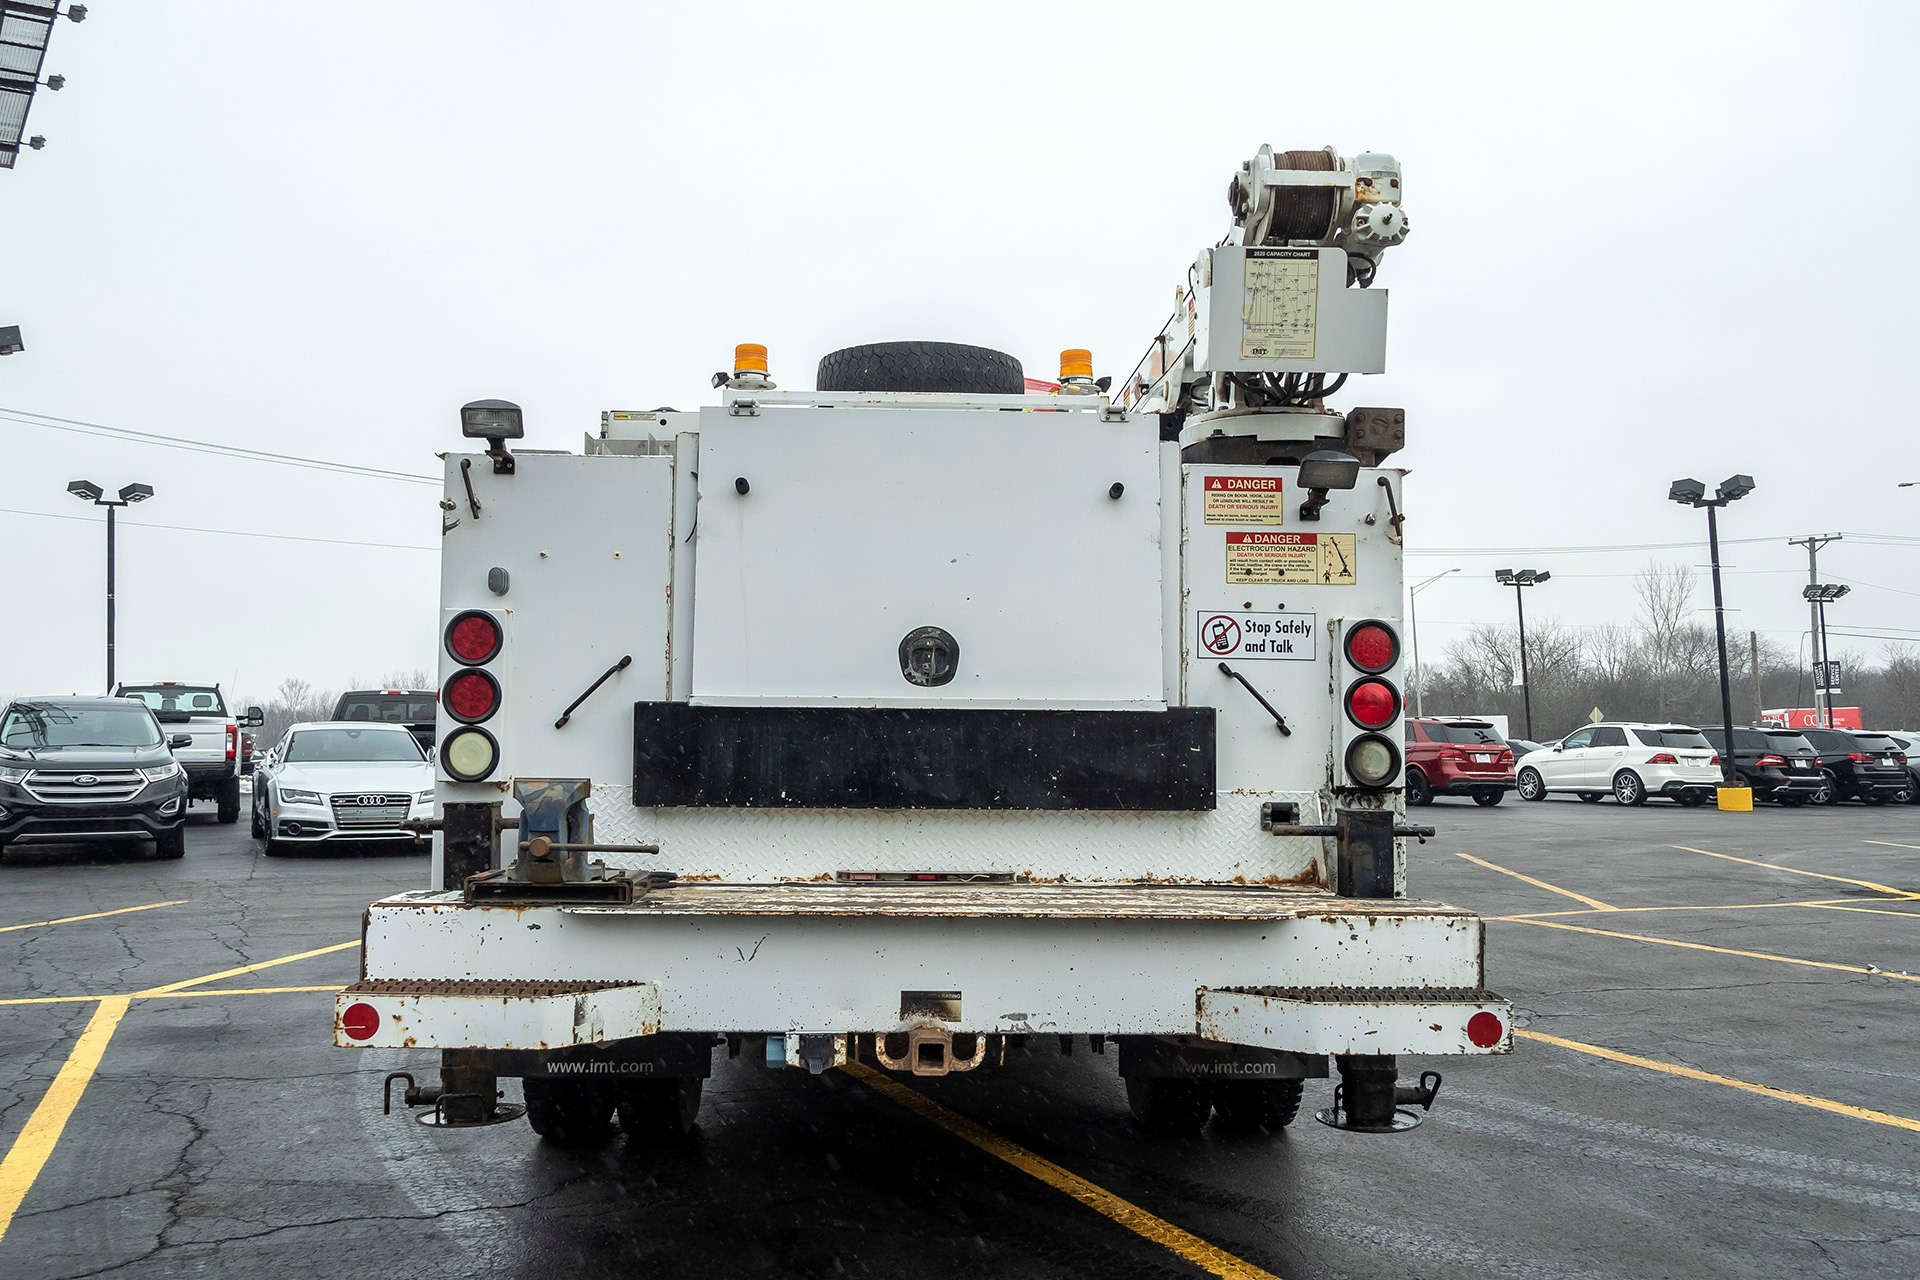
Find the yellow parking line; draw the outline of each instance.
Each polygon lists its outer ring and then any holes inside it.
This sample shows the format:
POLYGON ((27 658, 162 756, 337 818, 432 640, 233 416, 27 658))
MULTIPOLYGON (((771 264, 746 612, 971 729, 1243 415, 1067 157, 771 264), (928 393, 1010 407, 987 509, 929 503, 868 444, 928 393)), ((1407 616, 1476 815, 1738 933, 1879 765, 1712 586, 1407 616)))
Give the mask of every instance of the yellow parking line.
POLYGON ((98 1066, 110 1040, 129 1007, 129 997, 114 997, 102 1000, 67 1059, 0 1165, 0 1239, 4 1238, 14 1216, 55 1147, 67 1123, 98 1066))
POLYGON ((1663 1073, 1721 1085, 1849 1117, 1913 1131, 1920 1132, 1920 1120, 1878 1111, 1856 1107, 1826 1099, 1715 1074, 1529 1030, 1515 1029, 1516 1036, 1663 1073))
POLYGON ((326 992, 339 993, 343 984, 336 982, 327 985, 270 987, 237 989, 186 990, 174 991, 150 998, 179 998, 212 996, 326 992))
POLYGON ((991 1155, 1032 1176, 1213 1275, 1248 1280, 1278 1280, 1272 1275, 1000 1136, 865 1064, 850 1061, 840 1068, 885 1097, 991 1155))
POLYGON ((1912 896, 1904 891, 1874 882, 1802 870, 1757 860, 1728 855, 1691 847, 1674 845, 1670 847, 1703 855, 1752 865, 1786 873, 1858 885, 1881 892, 1903 896, 1912 896))
MULTIPOLYGON (((1628 908, 1612 908, 1605 911, 1589 910, 1523 913, 1485 918, 1512 921, 1528 921, 1598 914, 1620 914, 1685 911, 1717 911, 1772 908, 1848 906, 1862 899, 1836 899, 1832 900, 1803 900, 1779 902, 1706 905, 1687 904, 1628 908)), ((1890 897, 1863 900, 1892 903, 1904 903, 1918 900, 1912 895, 1899 895, 1890 897)))
POLYGON ((123 914, 145 911, 167 906, 184 904, 187 900, 172 900, 119 909, 14 925, 0 926, 0 932, 5 932, 108 917, 123 914))
POLYGON ((1552 921, 1515 919, 1511 922, 1523 923, 1544 927, 1742 957, 1760 959, 1788 964, 1920 982, 1920 976, 1872 970, 1859 966, 1802 959, 1766 953, 1731 949, 1696 943, 1564 924, 1552 921))
POLYGON ((1824 910, 1845 911, 1888 915, 1909 918, 1920 919, 1920 912, 1898 912, 1855 906, 1832 904, 1808 904, 1824 910))
POLYGON ((361 945, 358 939, 254 964, 229 969, 206 975, 144 990, 133 994, 138 998, 166 995, 189 987, 198 986, 205 983, 357 947, 361 945))
POLYGON ((1610 911, 1616 909, 1603 902, 1572 891, 1567 890, 1465 853, 1456 853, 1457 856, 1481 866, 1515 878, 1538 887, 1571 899, 1580 901, 1597 910, 1610 911))
POLYGON ((1920 849, 1920 845, 1906 844, 1895 842, 1872 840, 1864 840, 1863 843, 1908 849, 1920 849))

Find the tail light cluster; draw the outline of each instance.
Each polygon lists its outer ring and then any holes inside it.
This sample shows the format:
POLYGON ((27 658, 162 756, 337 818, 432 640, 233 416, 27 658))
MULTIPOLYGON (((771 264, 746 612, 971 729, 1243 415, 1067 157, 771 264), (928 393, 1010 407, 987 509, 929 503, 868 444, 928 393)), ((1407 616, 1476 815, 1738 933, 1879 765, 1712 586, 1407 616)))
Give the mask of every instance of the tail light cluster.
POLYGON ((445 628, 445 649, 460 665, 446 681, 439 694, 439 704, 459 725, 444 737, 438 759, 448 776, 459 782, 482 782, 494 772, 500 761, 499 741, 482 725, 494 717, 503 702, 499 679, 485 667, 501 654, 506 639, 498 616, 483 610, 469 610, 456 614, 445 628))
POLYGON ((238 754, 239 736, 239 729, 237 725, 229 724, 226 728, 225 758, 230 761, 235 760, 238 754))
POLYGON ((1401 644, 1396 630, 1384 621, 1368 619, 1354 623, 1346 630, 1341 653, 1353 676, 1342 694, 1342 708, 1349 727, 1341 756, 1350 785, 1372 789, 1388 787, 1401 776, 1402 752, 1391 730, 1404 711, 1400 688, 1389 675, 1401 659, 1401 644))

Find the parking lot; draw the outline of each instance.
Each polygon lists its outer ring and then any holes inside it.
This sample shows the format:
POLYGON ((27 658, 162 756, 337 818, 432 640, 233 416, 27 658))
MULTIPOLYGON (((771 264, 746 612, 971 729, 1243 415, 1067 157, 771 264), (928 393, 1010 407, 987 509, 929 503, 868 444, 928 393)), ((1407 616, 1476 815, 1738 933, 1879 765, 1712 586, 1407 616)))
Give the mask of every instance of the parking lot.
POLYGON ((185 860, 167 864, 101 850, 11 850, 0 868, 5 985, 0 1024, 0 1273, 10 1277, 205 1274, 473 1274, 1169 1276, 1911 1276, 1920 1273, 1920 1106, 1912 1075, 1920 1054, 1920 837, 1910 809, 1624 809, 1559 800, 1486 809, 1448 800, 1422 812, 1441 835, 1409 853, 1414 890, 1496 916, 1488 946, 1490 984, 1515 1000, 1520 1037, 1511 1058, 1447 1060, 1439 1104, 1421 1128, 1399 1136, 1342 1135, 1306 1116, 1331 1101, 1331 1082, 1310 1082, 1301 1120, 1280 1136, 1151 1143, 1131 1129, 1112 1054, 1065 1056, 1038 1036, 1000 1072, 875 1085, 868 1074, 773 1072, 719 1056, 696 1134, 681 1144, 566 1150, 541 1144, 524 1124, 446 1134, 381 1113, 380 1080, 391 1069, 433 1072, 433 1054, 332 1049, 329 992, 355 977, 360 911, 375 897, 424 882, 425 859, 408 853, 323 851, 267 860, 245 833, 196 808, 185 860))

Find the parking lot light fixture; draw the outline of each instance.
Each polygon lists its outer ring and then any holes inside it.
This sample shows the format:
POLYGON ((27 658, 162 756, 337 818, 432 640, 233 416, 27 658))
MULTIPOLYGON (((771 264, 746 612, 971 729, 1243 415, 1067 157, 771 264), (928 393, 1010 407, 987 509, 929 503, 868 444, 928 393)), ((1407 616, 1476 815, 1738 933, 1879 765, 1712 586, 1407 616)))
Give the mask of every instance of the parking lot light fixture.
POLYGON ((1498 584, 1515 588, 1519 632, 1521 680, 1528 741, 1534 739, 1530 699, 1530 682, 1527 669, 1524 621, 1524 606, 1521 589, 1545 583, 1551 578, 1551 572, 1529 569, 1500 568, 1494 571, 1498 584))
POLYGON ((1721 482, 1712 498, 1707 497, 1704 484, 1691 478, 1672 481, 1668 496, 1671 501, 1707 510, 1722 709, 1722 725, 1725 738, 1721 755, 1721 765, 1724 783, 1728 788, 1737 785, 1738 776, 1734 766, 1733 727, 1724 620, 1724 608, 1717 531, 1717 509, 1750 494, 1756 488, 1752 476, 1737 473, 1721 482))
POLYGON ((115 685, 115 641, 116 601, 115 586, 116 512, 118 508, 141 502, 155 495, 152 485, 137 482, 122 486, 115 498, 107 498, 103 487, 88 480, 75 480, 68 484, 67 491, 80 499, 105 508, 107 513, 106 613, 106 690, 110 695, 115 685))
POLYGON ((1831 678, 1833 665, 1828 646, 1825 613, 1825 604, 1845 596, 1852 589, 1846 584, 1812 584, 1802 589, 1803 599, 1813 603, 1817 611, 1819 651, 1823 659, 1816 664, 1815 692, 1816 710, 1825 705, 1825 727, 1832 728, 1832 708, 1833 696, 1837 691, 1831 678), (1823 704, 1820 696, 1824 692, 1826 696, 1823 704))

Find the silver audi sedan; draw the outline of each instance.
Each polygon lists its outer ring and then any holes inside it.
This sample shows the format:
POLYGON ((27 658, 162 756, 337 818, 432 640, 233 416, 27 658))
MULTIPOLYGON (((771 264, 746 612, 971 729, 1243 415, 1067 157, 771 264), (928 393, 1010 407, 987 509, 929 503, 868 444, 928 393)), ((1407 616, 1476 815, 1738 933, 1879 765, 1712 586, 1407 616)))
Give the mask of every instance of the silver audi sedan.
POLYGON ((427 841, 401 826, 410 818, 432 818, 434 810, 434 778, 431 764, 406 726, 351 722, 312 722, 292 725, 257 766, 253 776, 252 833, 270 857, 286 851, 289 846, 336 841, 403 841, 416 843, 422 853, 430 849, 427 841))

